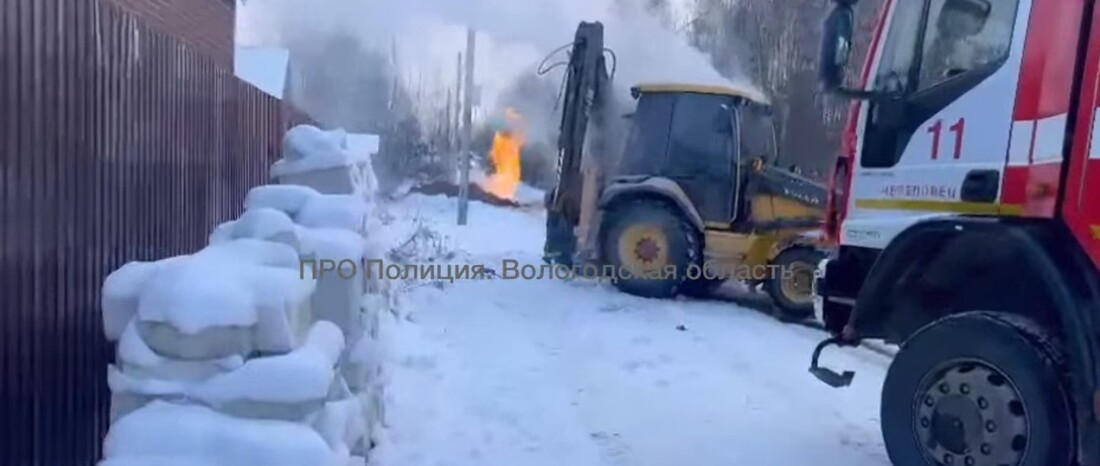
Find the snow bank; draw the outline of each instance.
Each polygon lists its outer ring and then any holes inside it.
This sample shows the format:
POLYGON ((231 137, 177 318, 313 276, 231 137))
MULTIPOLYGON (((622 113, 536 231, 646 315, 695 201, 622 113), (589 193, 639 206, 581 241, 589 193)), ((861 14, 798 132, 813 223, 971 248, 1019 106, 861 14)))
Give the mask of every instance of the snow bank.
POLYGON ((235 238, 246 238, 261 239, 285 244, 297 249, 298 245, 298 240, 295 222, 285 212, 271 208, 253 208, 245 211, 239 219, 235 221, 233 234, 235 238))
POLYGON ((233 233, 236 222, 234 219, 217 225, 208 238, 208 244, 213 245, 222 243, 233 239, 233 233))
POLYGON ((103 284, 104 333, 117 344, 117 362, 106 369, 112 396, 110 429, 101 466, 158 465, 220 466, 253 465, 363 466, 381 410, 380 366, 350 356, 351 349, 375 348, 372 324, 393 299, 383 277, 349 279, 336 273, 307 277, 307 261, 353 261, 358 271, 368 258, 380 258, 367 239, 368 227, 381 229, 381 222, 371 219, 374 180, 367 157, 349 156, 347 133, 304 126, 287 132, 285 158, 272 168, 273 173, 298 173, 278 181, 285 184, 253 188, 246 197, 243 215, 214 227, 206 247, 194 253, 150 263, 132 262, 113 272, 103 284))
MULTIPOLYGON (((270 466, 344 466, 318 433, 308 426, 289 422, 237 419, 200 406, 175 404, 159 401, 154 402, 122 418, 111 427, 104 444, 105 464, 136 464, 136 458, 174 458, 177 464, 199 464, 219 466, 260 465, 270 466)), ((144 465, 163 464, 158 461, 144 465)))
POLYGON ((252 238, 234 238, 234 239, 209 246, 198 252, 194 256, 201 259, 208 259, 218 265, 238 265, 243 263, 255 265, 297 269, 299 265, 299 261, 296 250, 288 245, 252 238))
POLYGON ((315 324, 303 345, 289 354, 251 359, 238 369, 215 377, 197 387, 191 394, 198 399, 214 405, 237 400, 290 403, 325 399, 333 383, 335 374, 334 370, 344 346, 343 334, 340 329, 330 322, 321 321, 315 324))
MULTIPOLYGON (((135 322, 131 321, 118 342, 117 360, 122 370, 138 378, 153 378, 194 382, 204 380, 217 374, 235 369, 243 365, 243 358, 238 355, 208 360, 185 361, 166 358, 153 351, 145 342, 139 333, 135 322)), ((143 393, 143 390, 135 389, 136 393, 143 393)))
POLYGON ((118 340, 129 323, 137 312, 139 292, 153 275, 164 267, 182 259, 182 257, 175 257, 154 262, 131 262, 124 265, 107 276, 102 287, 102 295, 101 302, 105 333, 109 342, 118 340))
POLYGON ((337 261, 345 259, 356 261, 364 256, 367 251, 367 241, 360 235, 348 230, 333 228, 302 228, 299 232, 302 241, 301 250, 303 256, 319 259, 325 259, 337 261))
POLYGON ((306 203, 321 195, 316 190, 306 186, 290 185, 265 185, 251 189, 245 198, 245 209, 250 210, 266 208, 273 208, 293 217, 306 203))
POLYGON ((364 438, 368 432, 367 420, 362 416, 363 407, 360 398, 350 397, 343 400, 327 403, 322 413, 314 424, 316 430, 334 452, 341 456, 351 456, 350 446, 354 445, 364 438))
POLYGON ((356 232, 364 232, 369 207, 364 200, 353 195, 327 195, 315 198, 306 203, 295 218, 298 224, 311 228, 340 228, 356 232))
POLYGON ((211 262, 193 261, 193 262, 166 268, 150 279, 139 300, 138 316, 141 321, 163 323, 170 325, 184 334, 195 334, 209 327, 250 327, 257 323, 258 315, 251 290, 243 288, 238 274, 243 267, 228 264, 215 264, 211 262))

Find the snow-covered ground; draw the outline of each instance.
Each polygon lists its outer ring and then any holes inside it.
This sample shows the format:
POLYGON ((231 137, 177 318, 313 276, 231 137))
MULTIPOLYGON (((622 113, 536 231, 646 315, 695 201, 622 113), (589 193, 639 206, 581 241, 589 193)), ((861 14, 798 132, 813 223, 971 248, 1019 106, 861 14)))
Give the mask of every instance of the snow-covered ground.
MULTIPOLYGON (((817 382, 806 370, 812 348, 823 336, 812 329, 781 323, 765 315, 724 302, 646 300, 617 292, 608 284, 550 278, 541 280, 462 280, 431 286, 407 283, 399 304, 408 317, 385 327, 384 343, 388 348, 387 429, 371 460, 375 466, 464 465, 474 466, 611 465, 761 465, 888 466, 878 427, 878 392, 888 360, 866 350, 831 350, 826 356, 828 364, 858 371, 853 387, 836 391, 817 382)), ((439 232, 434 251, 454 250, 453 260, 500 269, 504 258, 537 265, 542 250, 543 214, 470 203, 469 226, 456 227, 454 199, 413 195, 389 207, 392 218, 383 241, 397 246, 418 230, 439 232)))

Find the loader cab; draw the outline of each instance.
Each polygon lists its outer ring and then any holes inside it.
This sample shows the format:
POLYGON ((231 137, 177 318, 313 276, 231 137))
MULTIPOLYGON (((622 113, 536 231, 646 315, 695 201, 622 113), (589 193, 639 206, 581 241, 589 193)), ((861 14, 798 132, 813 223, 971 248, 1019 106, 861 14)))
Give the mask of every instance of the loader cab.
POLYGON ((629 136, 616 173, 618 177, 661 176, 679 184, 706 224, 729 225, 748 211, 744 203, 744 192, 749 169, 776 160, 776 132, 770 108, 765 98, 750 91, 724 87, 669 84, 645 84, 632 88, 632 95, 637 101, 637 107, 630 119, 629 136))

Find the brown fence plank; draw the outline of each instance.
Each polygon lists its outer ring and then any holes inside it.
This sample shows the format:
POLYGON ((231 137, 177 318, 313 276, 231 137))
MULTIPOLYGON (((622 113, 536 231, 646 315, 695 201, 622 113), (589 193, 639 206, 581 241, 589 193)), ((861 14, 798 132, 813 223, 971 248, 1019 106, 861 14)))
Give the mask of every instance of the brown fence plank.
POLYGON ((220 60, 105 0, 6 0, 0 3, 0 104, 5 111, 0 112, 0 401, 0 458, 5 466, 95 465, 107 427, 109 392, 105 382, 106 365, 114 361, 113 349, 103 338, 99 286, 108 272, 131 260, 150 260, 196 250, 204 244, 213 225, 240 213, 247 189, 267 180, 267 169, 286 123, 309 121, 253 87, 238 81, 220 60))

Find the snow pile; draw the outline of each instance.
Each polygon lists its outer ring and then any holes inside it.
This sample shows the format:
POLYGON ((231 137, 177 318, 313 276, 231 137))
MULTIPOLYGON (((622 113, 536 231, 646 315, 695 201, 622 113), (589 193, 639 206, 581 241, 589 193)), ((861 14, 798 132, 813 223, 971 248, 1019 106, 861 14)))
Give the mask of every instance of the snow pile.
POLYGON ((266 208, 272 208, 283 212, 291 216, 295 215, 309 202, 321 195, 315 190, 306 186, 284 185, 267 185, 253 188, 245 198, 245 210, 252 210, 266 208))
POLYGON ((325 131, 310 125, 299 125, 289 130, 284 138, 284 158, 276 162, 271 168, 271 175, 276 178, 291 174, 297 174, 333 168, 347 167, 359 161, 355 159, 356 153, 346 150, 346 134, 343 130, 325 131))
POLYGON ((289 130, 284 138, 284 158, 276 162, 271 168, 270 175, 282 184, 308 186, 324 194, 350 194, 359 196, 368 202, 372 202, 377 193, 378 182, 371 166, 369 153, 349 147, 348 135, 344 130, 325 131, 311 125, 300 125, 289 130))
MULTIPOLYGON (((118 345, 116 363, 108 367, 108 383, 112 392, 112 423, 100 466, 167 464, 225 466, 245 464, 319 466, 365 465, 376 426, 380 422, 383 381, 376 342, 378 315, 388 314, 393 301, 384 277, 365 277, 362 266, 382 256, 369 240, 367 229, 380 224, 370 217, 374 194, 355 182, 336 188, 280 181, 284 184, 256 187, 247 195, 242 216, 217 226, 211 233, 208 246, 192 254, 157 261, 126 263, 104 281, 102 303, 105 334, 118 345)), ((336 167, 310 160, 314 153, 343 145, 342 133, 298 127, 289 134, 285 161, 302 161, 295 175, 315 183, 336 177, 336 167)), ((354 165, 341 168, 346 174, 360 170, 354 165)))
POLYGON ((340 228, 356 232, 364 230, 369 206, 363 200, 351 195, 327 195, 312 199, 303 206, 296 216, 297 223, 310 228, 340 228))
POLYGON ((256 465, 271 466, 344 466, 350 463, 333 453, 322 437, 308 425, 270 420, 241 419, 226 415, 203 406, 154 401, 144 408, 119 420, 112 426, 104 444, 105 461, 99 466, 179 464, 221 466, 256 465))

